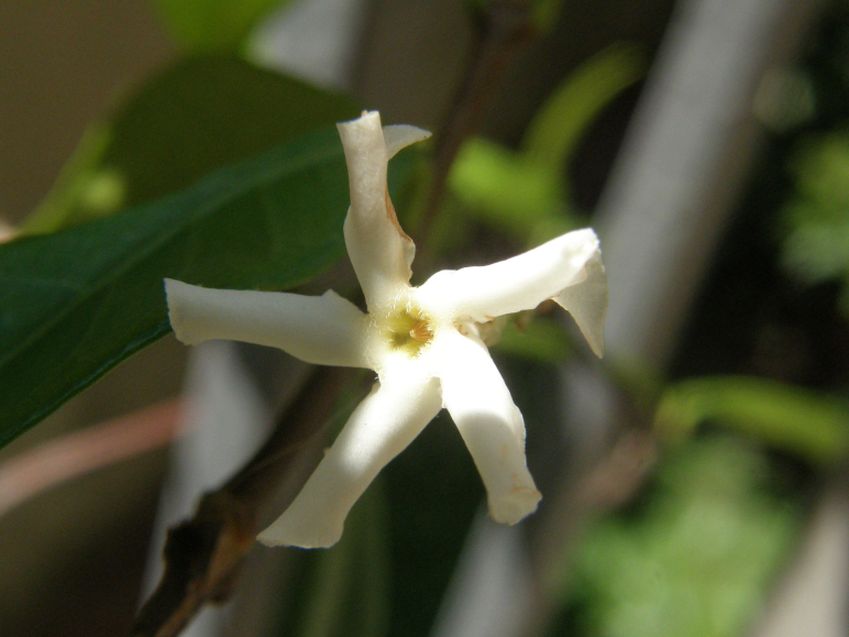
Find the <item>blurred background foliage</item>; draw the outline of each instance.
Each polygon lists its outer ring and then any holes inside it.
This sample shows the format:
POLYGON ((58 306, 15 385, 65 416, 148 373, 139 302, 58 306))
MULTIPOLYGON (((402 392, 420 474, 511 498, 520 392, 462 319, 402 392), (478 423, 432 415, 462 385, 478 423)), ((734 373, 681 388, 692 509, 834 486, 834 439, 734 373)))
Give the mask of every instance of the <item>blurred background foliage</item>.
POLYGON ((709 436, 686 442, 670 450, 657 469, 645 501, 633 509, 599 520, 586 531, 586 539, 576 554, 567 597, 570 603, 562 624, 549 634, 614 636, 672 634, 684 637, 741 635, 749 627, 767 586, 792 546, 799 526, 800 512, 782 493, 786 488, 765 456, 741 441, 723 436, 709 436))
MULTIPOLYGON (((616 637, 657 635, 729 637, 746 634, 762 612, 783 568, 791 561, 822 485, 845 467, 849 440, 849 16, 845 1, 827 2, 798 59, 765 79, 755 107, 767 133, 748 185, 665 379, 627 385, 661 451, 649 478, 624 505, 595 512, 556 567, 556 610, 539 634, 616 637)), ((215 170, 351 116, 374 95, 343 96, 260 66, 250 56, 252 34, 289 1, 156 0, 150 9, 173 38, 171 62, 125 86, 89 128, 48 194, 19 225, 23 232, 44 233, 101 218, 185 188, 215 170)), ((564 20, 582 11, 580 2, 536 2, 541 51, 564 36, 576 41, 554 81, 526 60, 522 71, 547 78, 543 89, 522 93, 513 77, 515 110, 493 115, 485 133, 465 141, 449 176, 450 191, 431 241, 447 259, 466 259, 470 243, 482 254, 512 252, 588 223, 624 128, 652 62, 672 4, 655 2, 638 26, 616 2, 593 8, 604 16, 592 29, 564 20)), ((271 595, 276 600, 272 634, 310 637, 431 634, 482 496, 475 471, 447 418, 441 417, 371 488, 350 519, 342 543, 327 552, 291 554, 271 595)), ((529 447, 545 439, 545 424, 557 419, 555 366, 583 353, 570 331, 543 311, 496 324, 501 339, 494 350, 528 422, 529 447)), ((137 583, 124 583, 125 596, 106 613, 86 613, 112 584, 98 579, 70 621, 31 602, 0 609, 0 624, 11 635, 72 634, 109 634, 130 620, 137 583), (103 631, 92 630, 92 615, 102 617, 103 631)), ((406 192, 410 210, 421 210, 423 187, 406 192)), ((147 528, 143 526, 131 546, 143 551, 147 528)), ((469 11, 480 11, 488 3, 467 3, 469 11)), ((380 108, 396 121, 391 103, 380 108)))

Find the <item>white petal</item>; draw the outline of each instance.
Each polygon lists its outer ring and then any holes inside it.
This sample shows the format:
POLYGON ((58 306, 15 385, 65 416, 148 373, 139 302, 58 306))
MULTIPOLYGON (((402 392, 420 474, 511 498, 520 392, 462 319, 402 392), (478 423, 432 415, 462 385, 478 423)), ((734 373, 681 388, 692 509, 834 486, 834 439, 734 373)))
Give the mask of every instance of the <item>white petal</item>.
POLYGON ((376 384, 372 392, 355 410, 338 437, 288 509, 257 538, 266 545, 287 545, 308 548, 330 547, 341 537, 345 519, 350 509, 383 467, 406 447, 420 432, 441 408, 438 381, 416 373, 393 370, 382 384, 376 384))
POLYGON ((323 296, 309 296, 279 292, 210 289, 166 278, 165 285, 170 322, 178 339, 189 345, 212 339, 236 340, 279 348, 306 362, 334 366, 370 367, 364 351, 369 320, 358 308, 332 291, 327 291, 323 296))
POLYGON ((572 314, 594 351, 600 354, 602 347, 603 322, 606 309, 606 279, 600 255, 599 241, 592 229, 583 229, 562 235, 520 255, 491 265, 439 271, 415 291, 416 299, 428 312, 445 320, 456 318, 485 322, 499 316, 533 308, 546 299, 553 298, 572 314))
POLYGON ((566 288, 558 295, 554 299, 558 304, 570 313, 595 354, 599 357, 603 357, 604 347, 604 326, 608 304, 608 289, 606 272, 601 260, 601 253, 597 251, 586 264, 584 269, 585 275, 582 280, 566 288))
POLYGON ((383 131, 386 147, 387 159, 391 159, 401 150, 414 143, 425 140, 432 135, 429 131, 410 125, 389 125, 383 127, 383 131))
MULTIPOLYGON (((391 303, 398 290, 409 282, 415 250, 414 244, 400 226, 387 189, 387 172, 388 152, 378 112, 370 112, 353 121, 337 124, 345 154, 348 172, 351 204, 344 225, 344 234, 348 253, 370 309, 381 307, 391 303)), ((395 148, 409 138, 408 134, 392 134, 395 148)))
POLYGON ((444 406, 448 409, 478 469, 487 491, 490 516, 497 522, 513 524, 535 511, 541 497, 527 468, 525 453, 525 428, 521 413, 512 400, 509 391, 483 343, 474 335, 465 336, 454 330, 446 330, 438 335, 432 347, 442 388, 444 406))
POLYGON ((484 322, 498 316, 534 308, 544 300, 557 296, 561 291, 583 279, 586 263, 599 253, 599 243, 593 229, 583 229, 565 234, 517 256, 486 266, 477 266, 437 272, 418 289, 417 296, 423 307, 439 315, 469 318, 478 322, 484 322))

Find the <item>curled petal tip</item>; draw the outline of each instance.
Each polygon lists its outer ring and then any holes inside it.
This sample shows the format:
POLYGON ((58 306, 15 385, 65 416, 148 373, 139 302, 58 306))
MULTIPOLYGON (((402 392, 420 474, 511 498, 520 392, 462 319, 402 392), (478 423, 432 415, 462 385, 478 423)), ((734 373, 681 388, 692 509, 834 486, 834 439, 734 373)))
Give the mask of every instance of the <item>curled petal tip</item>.
POLYGON ((387 158, 390 159, 396 155, 402 149, 414 143, 427 139, 432 135, 429 131, 410 125, 390 125, 383 128, 384 137, 387 151, 387 158))
POLYGON ((571 314, 594 354, 600 358, 604 356, 604 328, 608 304, 608 289, 606 272, 601 259, 601 253, 596 240, 596 247, 581 269, 581 276, 578 281, 562 290, 554 298, 555 302, 571 314))
POLYGON ((542 497, 541 493, 531 484, 530 486, 519 486, 514 488, 509 492, 497 497, 490 497, 488 503, 490 517, 495 521, 502 524, 515 525, 529 515, 535 512, 542 497))
POLYGON ((187 345, 192 345, 197 344, 197 340, 191 338, 184 325, 183 316, 180 308, 181 304, 181 300, 191 286, 180 281, 168 278, 164 278, 164 285, 168 317, 176 338, 181 342, 187 345))

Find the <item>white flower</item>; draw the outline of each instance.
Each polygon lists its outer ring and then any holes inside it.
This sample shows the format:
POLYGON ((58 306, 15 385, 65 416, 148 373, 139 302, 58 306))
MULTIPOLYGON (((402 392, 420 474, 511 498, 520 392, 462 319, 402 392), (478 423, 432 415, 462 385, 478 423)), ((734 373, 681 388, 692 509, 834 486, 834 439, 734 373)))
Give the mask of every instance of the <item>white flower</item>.
POLYGON ((319 297, 287 293, 207 289, 173 280, 165 280, 170 319, 178 339, 187 344, 220 338, 274 346, 310 363, 373 369, 378 379, 369 395, 359 405, 289 508, 258 537, 264 544, 327 548, 339 540, 347 513, 384 465, 402 451, 443 407, 449 411, 479 471, 487 491, 490 514, 496 521, 513 525, 535 510, 541 497, 526 466, 524 421, 479 334, 479 325, 502 315, 534 308, 545 299, 553 299, 571 313, 595 353, 601 355, 607 288, 597 237, 591 229, 572 231, 518 256, 488 266, 439 271, 418 288, 409 284, 415 245, 400 227, 387 190, 387 161, 401 149, 430 135, 412 126, 381 126, 378 112, 338 125, 348 168, 351 203, 344 226, 345 244, 366 300, 367 315, 331 290, 319 297))

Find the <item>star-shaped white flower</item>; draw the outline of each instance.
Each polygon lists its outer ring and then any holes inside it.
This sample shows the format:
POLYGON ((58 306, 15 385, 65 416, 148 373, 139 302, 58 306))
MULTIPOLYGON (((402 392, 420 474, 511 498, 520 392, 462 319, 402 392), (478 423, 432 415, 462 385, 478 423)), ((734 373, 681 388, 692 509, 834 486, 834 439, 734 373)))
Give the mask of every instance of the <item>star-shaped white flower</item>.
POLYGON ((330 290, 318 298, 290 293, 210 289, 166 279, 169 316, 177 338, 189 345, 212 339, 229 339, 277 347, 309 363, 373 369, 379 377, 370 394, 361 402, 289 508, 258 537, 264 544, 327 548, 339 540, 348 511, 383 467, 401 452, 443 407, 449 411, 479 471, 486 488, 490 515, 500 523, 514 524, 535 510, 541 497, 526 466, 524 421, 478 332, 480 325, 502 315, 530 309, 551 298, 570 312, 595 353, 601 355, 607 288, 597 237, 591 229, 572 231, 518 256, 488 266, 439 271, 418 288, 409 284, 415 245, 400 227, 387 190, 387 161, 401 149, 430 135, 412 126, 381 126, 378 112, 338 125, 348 168, 351 203, 344 226, 345 244, 365 297, 368 314, 330 290))

